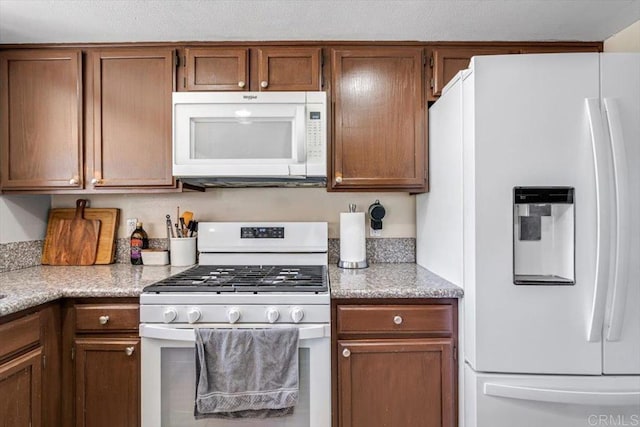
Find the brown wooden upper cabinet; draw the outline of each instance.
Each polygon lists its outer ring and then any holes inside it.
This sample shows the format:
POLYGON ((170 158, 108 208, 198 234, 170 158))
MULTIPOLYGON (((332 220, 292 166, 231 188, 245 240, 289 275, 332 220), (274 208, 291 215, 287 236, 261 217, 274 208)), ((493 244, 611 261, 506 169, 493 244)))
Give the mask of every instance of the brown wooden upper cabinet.
POLYGON ((98 50, 91 53, 91 61, 93 82, 92 105, 92 145, 87 147, 88 171, 88 184, 95 189, 136 187, 170 188, 175 186, 172 174, 172 92, 174 88, 174 50, 169 48, 138 48, 128 49, 98 50))
POLYGON ((9 50, 0 53, 0 170, 0 189, 17 190, 71 188, 82 188, 82 106, 81 51, 74 49, 50 50, 9 50))
POLYGON ((439 47, 433 49, 430 53, 430 65, 432 69, 432 74, 429 83, 429 99, 433 100, 440 96, 443 88, 459 71, 468 68, 471 57, 478 55, 491 55, 512 54, 519 53, 518 48, 494 48, 472 47, 439 47))
POLYGON ((228 48, 185 48, 184 53, 184 67, 186 71, 180 90, 195 91, 247 91, 249 86, 248 76, 249 52, 247 48, 232 49, 228 48))
POLYGON ((441 94, 443 88, 459 71, 468 68, 471 57, 481 55, 521 54, 542 53, 596 52, 602 51, 602 44, 586 42, 574 43, 537 42, 521 44, 517 43, 505 45, 478 44, 462 44, 455 46, 431 46, 427 48, 430 66, 428 101, 436 100, 441 94))
POLYGON ((328 180, 331 190, 392 190, 421 192, 426 190, 427 169, 425 129, 426 116, 424 94, 424 56, 422 47, 352 47, 331 49, 332 80, 332 110, 333 119, 332 158, 328 180))
POLYGON ((183 78, 178 90, 195 91, 321 91, 321 47, 275 47, 258 48, 184 48, 183 78))

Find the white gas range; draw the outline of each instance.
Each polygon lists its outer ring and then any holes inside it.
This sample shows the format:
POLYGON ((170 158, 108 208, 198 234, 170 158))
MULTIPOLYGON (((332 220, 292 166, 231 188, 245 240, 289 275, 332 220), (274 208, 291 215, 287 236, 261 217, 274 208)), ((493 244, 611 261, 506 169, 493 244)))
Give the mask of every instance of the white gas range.
POLYGON ((200 254, 200 265, 145 288, 140 299, 140 335, 142 339, 142 426, 212 426, 223 425, 224 420, 195 420, 193 413, 195 382, 194 343, 194 328, 270 328, 295 327, 299 329, 300 400, 292 416, 260 421, 262 426, 278 427, 291 426, 330 427, 330 301, 327 262, 328 239, 326 222, 253 223, 204 222, 199 224, 198 247, 200 254))

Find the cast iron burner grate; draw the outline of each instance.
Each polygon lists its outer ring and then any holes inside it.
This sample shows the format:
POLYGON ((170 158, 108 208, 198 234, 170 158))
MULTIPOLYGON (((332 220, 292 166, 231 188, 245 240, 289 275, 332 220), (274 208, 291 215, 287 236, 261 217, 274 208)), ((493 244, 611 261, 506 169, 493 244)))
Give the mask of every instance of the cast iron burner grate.
POLYGON ((143 292, 205 292, 228 293, 239 292, 254 293, 277 292, 326 292, 328 288, 327 281, 326 266, 230 266, 208 266, 200 265, 143 288, 143 292))

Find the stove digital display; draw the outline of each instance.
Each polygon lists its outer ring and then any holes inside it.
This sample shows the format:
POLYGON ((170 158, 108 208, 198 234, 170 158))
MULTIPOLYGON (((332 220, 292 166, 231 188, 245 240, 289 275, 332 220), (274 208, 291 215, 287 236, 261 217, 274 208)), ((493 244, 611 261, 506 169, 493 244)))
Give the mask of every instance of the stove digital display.
POLYGON ((241 238, 244 239, 269 238, 284 239, 284 227, 241 227, 241 238))

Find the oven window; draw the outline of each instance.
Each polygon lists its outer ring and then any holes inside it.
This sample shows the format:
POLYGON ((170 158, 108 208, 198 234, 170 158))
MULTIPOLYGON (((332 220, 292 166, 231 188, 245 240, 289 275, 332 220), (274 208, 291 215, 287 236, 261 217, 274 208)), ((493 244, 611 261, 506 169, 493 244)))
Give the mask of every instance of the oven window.
POLYGON ((195 350, 191 348, 161 348, 161 396, 162 402, 161 407, 162 427, 250 427, 254 426, 267 427, 310 427, 310 405, 309 401, 310 387, 310 354, 308 348, 299 348, 299 400, 293 415, 289 416, 263 419, 230 420, 218 419, 211 419, 195 420, 193 416, 195 393, 195 350))

